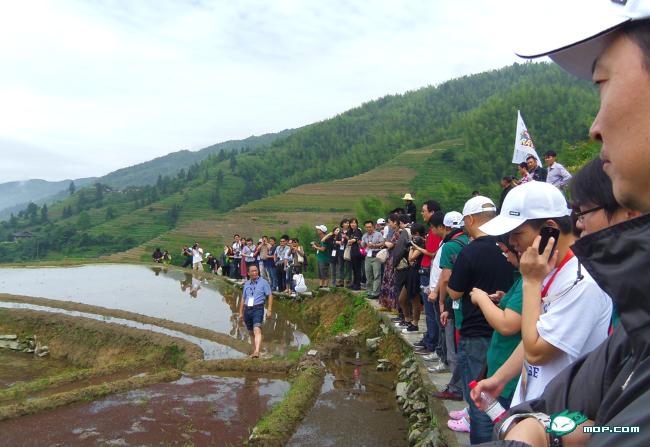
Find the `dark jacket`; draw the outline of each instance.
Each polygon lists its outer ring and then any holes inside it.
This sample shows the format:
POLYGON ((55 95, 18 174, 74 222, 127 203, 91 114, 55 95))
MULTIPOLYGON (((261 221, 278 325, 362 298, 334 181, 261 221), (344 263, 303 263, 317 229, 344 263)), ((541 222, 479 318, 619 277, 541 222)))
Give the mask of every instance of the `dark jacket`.
POLYGON ((393 267, 397 267, 401 260, 401 259, 407 257, 410 246, 409 241, 410 241, 409 232, 405 229, 400 230, 399 237, 392 251, 392 255, 393 267))
POLYGON ((547 177, 548 173, 546 169, 540 166, 537 167, 537 168, 532 171, 530 171, 531 177, 532 175, 533 180, 537 181, 546 182, 547 177))
MULTIPOLYGON (((582 238, 573 246, 573 251, 601 288, 611 296, 619 311, 621 323, 610 337, 598 348, 568 367, 549 383, 541 397, 512 408, 511 413, 538 411, 551 414, 567 409, 581 412, 599 426, 640 426, 640 432, 635 434, 601 433, 592 435, 589 446, 650 446, 650 319, 650 276, 647 269, 650 265, 650 214, 622 223, 582 238)), ((494 442, 485 445, 520 446, 524 444, 513 442, 494 442)))

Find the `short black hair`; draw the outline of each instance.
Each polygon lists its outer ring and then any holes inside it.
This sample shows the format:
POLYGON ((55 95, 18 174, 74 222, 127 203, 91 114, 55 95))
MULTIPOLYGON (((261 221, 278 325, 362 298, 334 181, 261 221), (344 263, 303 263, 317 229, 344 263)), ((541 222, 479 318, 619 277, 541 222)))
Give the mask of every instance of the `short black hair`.
POLYGON ((509 182, 511 182, 513 180, 513 176, 507 175, 502 177, 502 180, 509 182))
POLYGON ((432 216, 429 222, 429 224, 433 227, 437 227, 444 226, 444 219, 445 213, 441 211, 436 211, 432 216))
POLYGON ((407 214, 400 214, 399 217, 399 223, 402 223, 407 224, 411 222, 411 219, 409 215, 407 214))
POLYGON ((419 223, 415 223, 411 225, 411 235, 416 234, 422 236, 424 235, 426 231, 424 225, 423 225, 419 223))
POLYGON ((525 162, 520 162, 518 166, 522 168, 527 169, 527 163, 525 162))
POLYGON ((547 150, 544 155, 545 157, 549 156, 553 157, 557 157, 557 153, 553 150, 547 150))
POLYGON ((375 225, 373 221, 369 220, 367 220, 364 222, 364 226, 368 224, 371 224, 374 228, 374 224, 375 225))
POLYGON ((268 238, 270 239, 268 240, 273 240, 275 243, 277 241, 275 237, 273 236, 272 236, 268 238))
POLYGON ((282 235, 280 239, 289 240, 289 236, 285 234, 286 235, 282 235))
POLYGON ((399 223, 399 216, 401 216, 397 213, 392 213, 388 215, 388 220, 397 223, 399 223))
POLYGON ((528 154, 526 158, 526 162, 527 161, 532 158, 533 159, 536 161, 537 161, 536 157, 534 155, 530 154, 528 154))
POLYGON ((574 175, 570 184, 572 203, 572 207, 577 208, 587 204, 591 204, 602 207, 609 219, 621 206, 616 200, 613 192, 613 188, 611 180, 603 170, 603 162, 598 156, 588 163, 574 175))
POLYGON ((440 203, 435 200, 430 200, 424 201, 424 205, 426 205, 428 211, 434 213, 441 210, 441 208, 440 203))
POLYGON ((573 222, 571 216, 563 216, 557 217, 535 219, 527 220, 526 223, 536 230, 540 230, 545 224, 548 220, 554 221, 558 226, 561 234, 571 234, 573 231, 573 222))
POLYGON ((338 225, 342 227, 344 223, 348 223, 351 221, 347 218, 345 218, 340 221, 340 225, 338 225))
POLYGON ((622 33, 638 45, 642 52, 644 57, 644 65, 646 70, 650 73, 650 19, 645 19, 643 20, 629 22, 621 28, 622 33))

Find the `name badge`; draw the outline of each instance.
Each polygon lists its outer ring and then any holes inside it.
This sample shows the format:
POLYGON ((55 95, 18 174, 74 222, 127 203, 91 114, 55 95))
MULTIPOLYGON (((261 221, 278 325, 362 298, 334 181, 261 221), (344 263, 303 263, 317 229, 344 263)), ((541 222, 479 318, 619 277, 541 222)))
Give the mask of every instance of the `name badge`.
POLYGON ((247 300, 247 305, 248 307, 252 307, 254 304, 254 296, 250 294, 247 300))
POLYGON ((460 308, 460 300, 452 300, 452 309, 457 310, 461 309, 460 308))
POLYGON ((334 249, 333 251, 332 249, 331 256, 336 256, 336 249, 334 249))

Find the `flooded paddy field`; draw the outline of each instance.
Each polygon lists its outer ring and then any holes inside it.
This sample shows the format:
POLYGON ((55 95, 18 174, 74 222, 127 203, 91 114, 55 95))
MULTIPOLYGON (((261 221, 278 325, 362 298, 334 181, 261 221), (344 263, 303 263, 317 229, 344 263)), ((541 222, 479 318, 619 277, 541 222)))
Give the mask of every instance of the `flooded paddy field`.
POLYGON ((271 406, 280 401, 290 386, 286 381, 247 374, 243 376, 184 376, 175 382, 159 384, 115 395, 89 403, 81 402, 54 410, 0 422, 3 445, 20 446, 42 445, 47 446, 102 446, 183 445, 204 446, 240 445, 257 421, 271 406), (25 431, 28 426, 30 437, 25 437, 25 431))
MULTIPOLYGON (((242 292, 219 281, 207 281, 182 270, 132 265, 92 265, 66 268, 0 268, 0 333, 17 334, 19 339, 35 335, 49 344, 51 356, 41 359, 25 353, 0 350, 0 445, 23 446, 142 446, 157 445, 220 446, 243 445, 262 418, 289 393, 305 365, 295 366, 299 356, 321 369, 320 381, 311 388, 313 398, 284 437, 283 445, 299 423, 287 446, 406 445, 407 422, 398 412, 393 393, 394 372, 377 372, 375 358, 364 351, 349 346, 332 356, 287 355, 310 343, 309 334, 319 334, 319 344, 328 328, 319 323, 319 332, 313 329, 323 308, 331 313, 323 321, 334 318, 330 295, 323 297, 308 315, 301 306, 278 302, 263 327, 265 359, 246 360, 250 347, 249 334, 236 318, 242 292), (318 394, 323 372, 325 380, 318 394)), ((338 296, 336 308, 345 308, 344 296, 338 296)))

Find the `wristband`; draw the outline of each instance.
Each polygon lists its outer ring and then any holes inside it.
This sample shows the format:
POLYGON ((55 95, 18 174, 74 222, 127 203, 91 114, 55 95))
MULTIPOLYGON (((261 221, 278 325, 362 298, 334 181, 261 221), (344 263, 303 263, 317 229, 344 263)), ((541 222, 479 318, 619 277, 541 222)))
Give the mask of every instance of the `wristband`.
MULTIPOLYGON (((515 423, 524 419, 531 418, 535 418, 542 426, 545 432, 545 434, 550 426, 551 419, 549 415, 542 413, 521 413, 512 415, 505 419, 498 431, 498 440, 504 440, 509 430, 513 427, 515 423)), ((556 439, 560 441, 560 444, 551 444, 552 447, 561 447, 561 439, 556 437, 556 439)))

